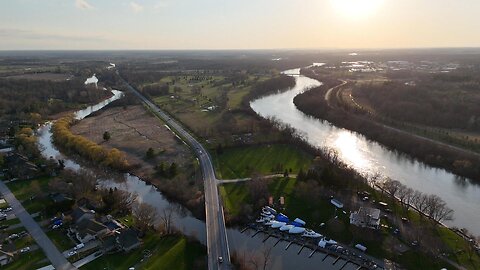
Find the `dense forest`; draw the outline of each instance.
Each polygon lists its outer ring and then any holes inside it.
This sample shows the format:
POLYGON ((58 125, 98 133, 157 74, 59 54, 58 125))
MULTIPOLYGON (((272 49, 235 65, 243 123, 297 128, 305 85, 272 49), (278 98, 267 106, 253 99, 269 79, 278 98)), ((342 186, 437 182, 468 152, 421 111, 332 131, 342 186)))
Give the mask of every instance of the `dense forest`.
POLYGON ((43 119, 50 115, 65 111, 74 108, 80 104, 86 104, 96 102, 110 95, 109 92, 97 89, 94 87, 85 87, 83 80, 75 79, 67 81, 57 82, 42 80, 24 80, 6 79, 0 78, 0 117, 4 120, 31 120, 32 114, 36 115, 37 118, 43 119))
POLYGON ((402 81, 391 81, 380 84, 368 84, 357 87, 353 92, 354 96, 367 99, 377 112, 384 116, 400 121, 402 121, 437 127, 461 129, 472 131, 480 131, 480 78, 463 74, 441 74, 418 76, 414 83, 406 84, 402 81))

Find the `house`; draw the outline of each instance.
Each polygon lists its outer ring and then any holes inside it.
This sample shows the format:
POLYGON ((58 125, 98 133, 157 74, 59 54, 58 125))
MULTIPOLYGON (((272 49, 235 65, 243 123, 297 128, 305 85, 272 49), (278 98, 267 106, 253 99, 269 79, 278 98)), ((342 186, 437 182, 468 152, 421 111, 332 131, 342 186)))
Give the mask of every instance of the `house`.
POLYGON ((131 229, 121 230, 117 238, 117 242, 120 248, 125 252, 129 252, 134 249, 140 247, 141 243, 142 242, 138 239, 137 232, 131 229))
POLYGON ((108 253, 114 253, 120 251, 129 252, 141 246, 142 242, 138 239, 136 230, 131 229, 121 229, 121 230, 111 233, 100 238, 100 240, 103 252, 108 253))
POLYGON ((375 208, 363 207, 361 207, 358 211, 351 213, 350 218, 350 223, 356 226, 374 229, 378 229, 380 225, 380 210, 375 208))
POLYGON ((117 240, 117 235, 116 233, 112 233, 102 237, 99 239, 101 243, 101 249, 102 249, 104 253, 113 253, 117 251, 118 251, 117 240))
POLYGON ((72 199, 68 197, 64 194, 60 193, 50 193, 49 196, 53 203, 61 203, 67 201, 71 201, 72 199))
POLYGON ((75 238, 82 243, 86 243, 96 238, 99 238, 105 234, 109 232, 108 227, 101 223, 93 219, 83 219, 78 222, 70 228, 70 231, 75 234, 75 238))
POLYGON ((93 210, 89 210, 85 208, 81 207, 77 207, 72 211, 71 216, 74 223, 78 223, 83 220, 86 219, 92 219, 95 217, 95 213, 93 210))

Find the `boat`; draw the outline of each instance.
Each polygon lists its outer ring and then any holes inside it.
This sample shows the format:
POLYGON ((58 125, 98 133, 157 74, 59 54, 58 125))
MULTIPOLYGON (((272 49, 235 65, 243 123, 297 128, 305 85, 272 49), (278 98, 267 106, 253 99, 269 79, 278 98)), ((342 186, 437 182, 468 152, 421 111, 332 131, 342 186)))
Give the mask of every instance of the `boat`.
POLYGON ((314 238, 318 238, 322 237, 322 235, 318 233, 317 233, 314 231, 309 229, 305 229, 305 230, 302 235, 303 237, 314 238))
POLYGON ((298 223, 294 221, 293 221, 288 224, 293 225, 296 227, 304 227, 304 225, 300 223, 298 223))
POLYGON ((285 215, 281 213, 277 215, 275 219, 278 221, 288 223, 290 221, 288 217, 285 215))
POLYGON ((303 225, 301 226, 305 226, 306 224, 306 222, 298 218, 295 218, 294 222, 301 224, 303 225))
POLYGON ((338 244, 337 243, 337 242, 331 239, 329 239, 324 237, 319 241, 318 246, 319 246, 323 248, 324 248, 328 245, 338 244))
POLYGON ((306 230, 305 228, 301 227, 294 227, 290 229, 289 232, 291 234, 301 234, 305 232, 306 230))
POLYGON ((279 228, 285 225, 287 224, 285 222, 273 221, 272 220, 271 228, 279 228))
POLYGON ((267 211, 272 214, 275 215, 277 214, 277 211, 271 207, 267 206, 265 206, 262 208, 262 212, 263 210, 267 211))
POLYGON ((273 224, 274 220, 268 219, 270 220, 266 220, 264 223, 264 225, 269 226, 271 226, 273 224))
POLYGON ((287 224, 286 224, 279 228, 280 230, 281 231, 288 231, 293 228, 295 228, 295 226, 287 224))
POLYGON ((264 223, 266 220, 262 217, 255 220, 257 223, 264 223))

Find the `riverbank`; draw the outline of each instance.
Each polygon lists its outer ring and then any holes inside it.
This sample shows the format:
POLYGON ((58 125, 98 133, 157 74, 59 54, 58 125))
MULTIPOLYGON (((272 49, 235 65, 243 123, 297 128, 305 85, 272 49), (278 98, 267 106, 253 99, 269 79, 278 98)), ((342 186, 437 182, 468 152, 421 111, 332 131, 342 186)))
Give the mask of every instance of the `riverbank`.
MULTIPOLYGON (((480 157, 472 153, 468 153, 434 140, 391 127, 362 115, 357 115, 354 111, 344 110, 347 108, 336 100, 336 92, 339 88, 330 93, 328 101, 326 98, 328 90, 336 86, 336 85, 327 84, 327 86, 322 86, 300 94, 294 98, 294 104, 298 109, 306 114, 317 118, 324 119, 338 126, 361 133, 371 140, 380 142, 394 151, 399 150, 412 156, 432 166, 439 168, 444 168, 458 175, 469 178, 476 181, 480 181, 480 167, 472 165, 480 163, 480 157)), ((323 79, 309 73, 308 76, 314 78, 323 79)))

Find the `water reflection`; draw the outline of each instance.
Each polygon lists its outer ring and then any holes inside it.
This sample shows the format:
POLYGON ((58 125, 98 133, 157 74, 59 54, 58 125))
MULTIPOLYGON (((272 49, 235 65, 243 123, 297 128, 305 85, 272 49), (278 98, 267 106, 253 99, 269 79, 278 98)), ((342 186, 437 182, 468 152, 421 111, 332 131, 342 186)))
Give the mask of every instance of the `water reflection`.
POLYGON ((396 151, 392 151, 377 143, 366 139, 363 135, 336 127, 325 121, 308 116, 298 110, 293 103, 293 98, 307 89, 321 85, 318 81, 302 76, 298 76, 299 69, 293 69, 283 73, 294 76, 296 80, 296 86, 285 92, 261 98, 251 103, 252 109, 264 118, 275 118, 281 122, 289 125, 302 134, 306 134, 305 139, 313 146, 330 148, 338 152, 341 160, 362 174, 372 175, 378 172, 390 178, 395 179, 412 188, 428 194, 437 194, 455 211, 454 220, 445 223, 450 226, 465 227, 475 234, 480 235, 480 192, 480 186, 469 181, 459 181, 457 176, 444 170, 431 167, 396 151))

